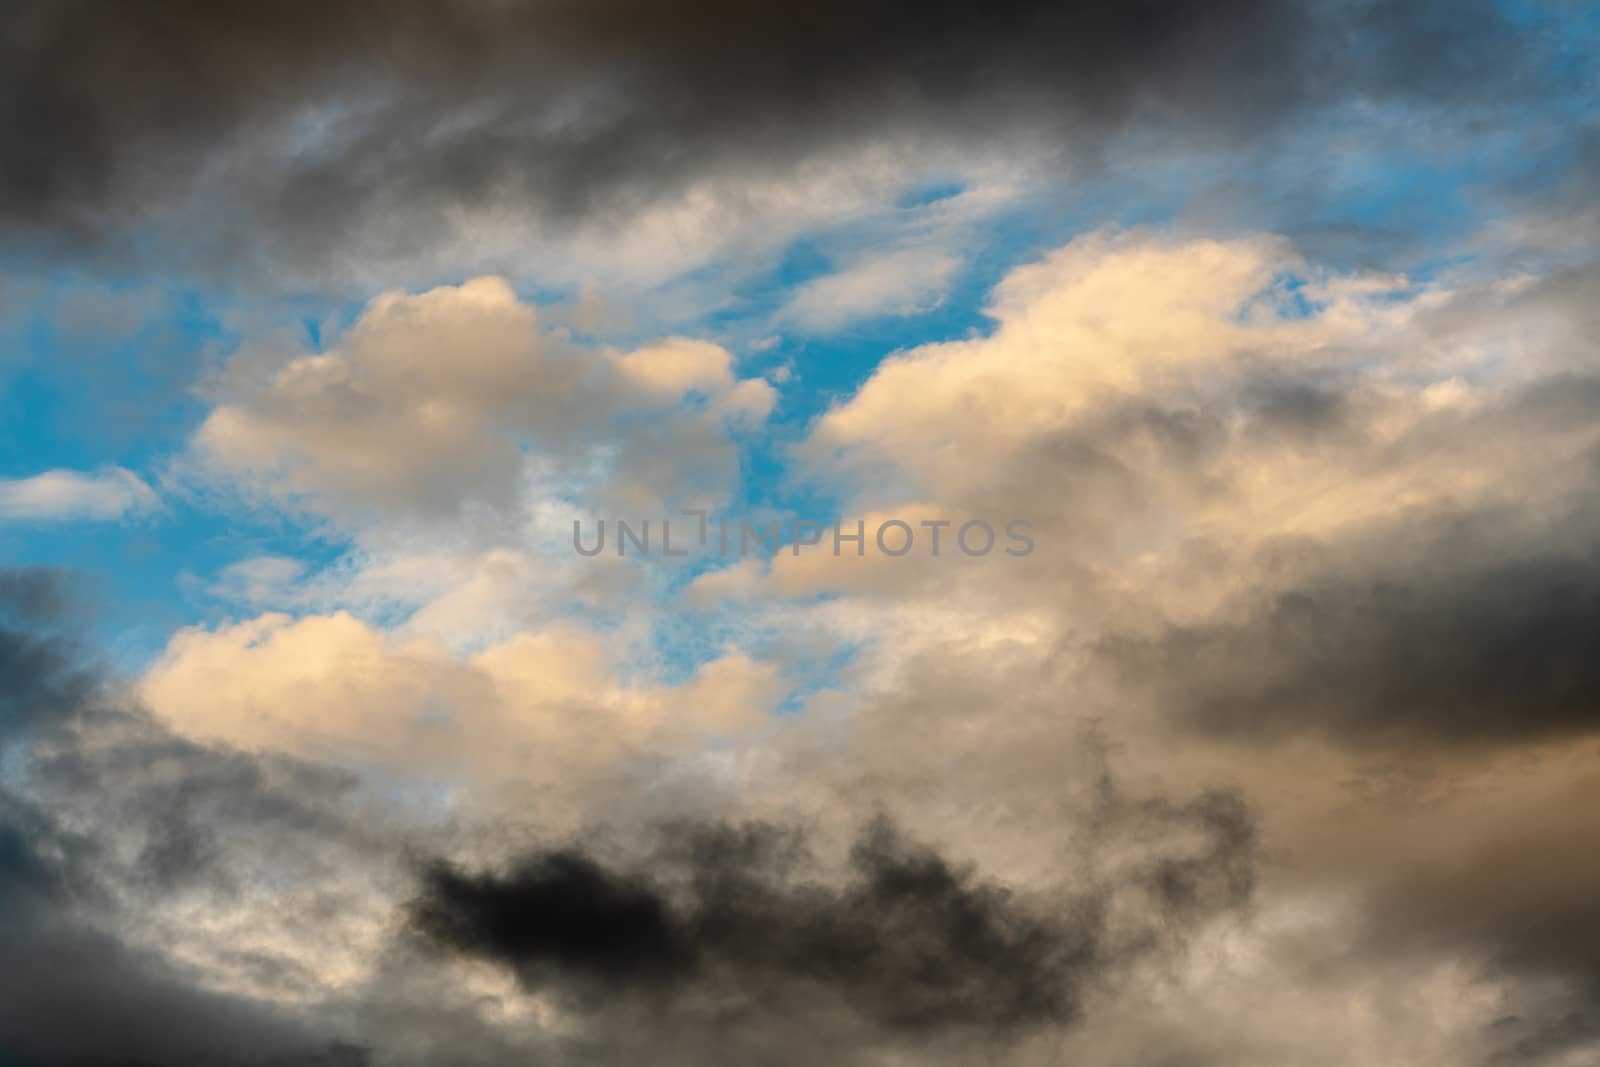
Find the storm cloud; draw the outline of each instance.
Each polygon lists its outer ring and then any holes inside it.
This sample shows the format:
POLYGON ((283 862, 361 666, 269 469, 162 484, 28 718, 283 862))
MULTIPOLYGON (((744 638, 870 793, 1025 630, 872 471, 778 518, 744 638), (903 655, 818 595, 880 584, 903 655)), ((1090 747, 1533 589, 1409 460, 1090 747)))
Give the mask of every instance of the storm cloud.
POLYGON ((1303 730, 1321 731, 1346 740, 1378 744, 1404 737, 1469 743, 1535 740, 1555 734, 1586 734, 1600 728, 1600 674, 1593 651, 1600 639, 1600 574, 1592 555, 1509 561, 1445 578, 1355 580, 1265 594, 1254 614, 1242 623, 1174 629, 1154 645, 1120 647, 1124 670, 1173 682, 1175 702, 1193 725, 1207 731, 1263 739, 1303 730))
POLYGON ((0 744, 8 756, 0 800, 0 1060, 23 1067, 130 1064, 152 1067, 198 1063, 300 1067, 346 1067, 367 1062, 363 1051, 276 1004, 208 988, 186 967, 153 948, 143 905, 199 885, 230 894, 230 863, 252 848, 242 841, 294 826, 301 853, 339 836, 329 820, 338 789, 312 771, 202 748, 172 737, 115 701, 66 609, 82 598, 61 571, 0 570, 0 704, 7 712, 0 744))
POLYGON ((1289 120, 1354 101, 1450 102, 1456 114, 1541 91, 1530 35, 1510 32, 1496 6, 1316 3, 1309 0, 1228 0, 1224 3, 914 3, 745 5, 717 0, 558 2, 192 4, 170 0, 27 3, 11 17, 0 65, 0 223, 32 246, 124 244, 170 206, 216 201, 214 234, 164 232, 167 245, 219 240, 235 253, 315 255, 359 226, 383 225, 394 247, 437 237, 451 210, 533 204, 536 216, 567 226, 600 213, 622 218, 709 175, 769 175, 886 135, 908 144, 1019 144, 1089 164, 1112 135, 1145 123, 1183 141, 1245 143, 1289 120))
POLYGON ((1042 1027, 1071 1025, 1081 1019, 1085 990, 1194 924, 1249 903, 1255 840, 1251 816, 1236 797, 1218 793, 1189 803, 1140 808, 1169 834, 1198 833, 1201 844, 1186 853, 1166 849, 1125 871, 1118 886, 1083 883, 1044 891, 1012 888, 911 839, 882 816, 868 823, 853 841, 843 873, 831 877, 820 868, 803 831, 766 824, 677 823, 661 828, 655 846, 642 858, 608 861, 603 850, 572 843, 519 856, 500 871, 473 872, 435 860, 422 873, 422 893, 410 904, 414 930, 437 951, 476 957, 509 967, 530 991, 552 993, 581 1012, 616 1010, 617 1001, 636 1000, 670 1016, 701 1017, 711 1026, 768 1025, 793 1017, 852 1017, 886 1038, 916 1043, 963 1031, 1009 1041, 1042 1027), (1109 912, 1137 893, 1144 910, 1139 932, 1117 926, 1109 912))

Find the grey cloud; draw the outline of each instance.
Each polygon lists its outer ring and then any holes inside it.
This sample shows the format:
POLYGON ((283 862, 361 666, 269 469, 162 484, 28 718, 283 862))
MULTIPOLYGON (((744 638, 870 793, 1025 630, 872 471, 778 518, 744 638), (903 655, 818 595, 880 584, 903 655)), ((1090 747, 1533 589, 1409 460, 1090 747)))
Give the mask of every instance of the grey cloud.
POLYGON ((160 209, 185 199, 223 159, 229 216, 261 229, 220 234, 238 256, 266 242, 299 256, 366 222, 385 221, 398 244, 438 237, 443 207, 530 202, 554 221, 628 212, 676 193, 708 172, 780 174, 800 160, 876 137, 948 138, 967 147, 1013 136, 1088 160, 1111 134, 1147 122, 1185 140, 1245 141, 1284 122, 1353 100, 1448 104, 1452 110, 1495 109, 1545 89, 1536 34, 1518 32, 1493 5, 1236 0, 1206 6, 1151 0, 1134 3, 917 3, 737 5, 716 0, 570 2, 188 3, 170 0, 27 3, 15 16, 0 61, 1 216, 16 238, 48 244, 123 242, 160 209))
POLYGON ((1105 670, 1118 697, 1145 696, 1158 715, 1191 730, 1253 744, 1311 733, 1355 747, 1513 744, 1590 734, 1600 727, 1600 673, 1591 650, 1600 643, 1600 545, 1595 540, 1594 492, 1600 485, 1600 440, 1593 432, 1600 396, 1581 292, 1593 279, 1587 268, 1564 270, 1508 293, 1467 293, 1422 316, 1407 357, 1426 367, 1429 351, 1473 346, 1488 306, 1509 313, 1542 341, 1519 350, 1521 378, 1498 388, 1463 388, 1464 402, 1394 404, 1394 391, 1341 351, 1292 375, 1251 365, 1194 395, 1104 405, 1034 443, 1024 457, 992 473, 965 503, 981 513, 1026 513, 1039 520, 1047 550, 1007 597, 1099 607, 1063 644, 1105 670), (1147 544, 1155 528, 1171 562, 1160 573, 1178 587, 1129 592, 1117 563, 1147 544), (1281 498, 1312 523, 1263 528, 1227 516, 1257 507, 1268 524, 1281 498), (1169 602, 1188 613, 1182 622, 1166 621, 1169 602), (1292 483, 1302 471, 1315 480, 1303 488, 1292 483))
POLYGON ((1154 637, 1108 636, 1096 642, 1099 659, 1136 691, 1154 692, 1178 725, 1208 734, 1254 744, 1310 733, 1356 747, 1520 744, 1561 737, 1586 736, 1600 729, 1600 674, 1592 651, 1600 641, 1600 549, 1582 535, 1593 515, 1581 506, 1553 524, 1529 530, 1520 516, 1490 513, 1420 515, 1348 543, 1264 545, 1259 552, 1265 563, 1252 588, 1211 621, 1169 626, 1154 637))
POLYGON ((58 1064, 157 1067, 205 1063, 242 1067, 354 1067, 367 1061, 362 1050, 318 1034, 315 1027, 272 1005, 204 990, 184 971, 153 953, 132 947, 104 928, 115 919, 99 881, 98 846, 21 799, 0 794, 0 1035, 0 1061, 19 1067, 54 1067, 58 1064))
POLYGON ((1253 617, 1237 625, 1218 624, 1173 630, 1152 650, 1124 649, 1126 670, 1178 680, 1190 690, 1179 698, 1185 716, 1198 728, 1242 738, 1269 738, 1302 729, 1322 730, 1342 739, 1376 744, 1409 736, 1460 742, 1530 740, 1561 733, 1588 733, 1600 727, 1600 671, 1592 651, 1600 641, 1600 566, 1590 557, 1541 557, 1476 568, 1451 578, 1350 580, 1268 594, 1253 617))
POLYGON ((97 669, 69 629, 49 630, 78 599, 64 574, 35 570, 0 570, 0 618, 27 621, 0 629, 0 685, 12 749, 0 775, 0 1061, 20 1067, 217 1064, 232 1067, 350 1067, 367 1062, 363 1050, 318 1032, 321 1027, 269 1003, 207 990, 189 971, 140 945, 138 899, 227 873, 217 857, 285 822, 307 836, 331 837, 314 812, 329 800, 326 787, 318 795, 315 772, 277 771, 242 754, 212 752, 175 740, 139 715, 118 709, 97 669))
POLYGON ((67 587, 68 583, 63 573, 49 568, 0 569, 0 619, 32 625, 53 624, 66 618, 75 601, 67 587))
POLYGON ((889 1029, 927 1032, 970 1026, 1000 1030, 1071 1020, 1078 1012, 1076 987, 1098 964, 1094 908, 1060 906, 1055 920, 961 871, 936 853, 904 843, 891 827, 880 823, 855 843, 850 880, 842 890, 791 878, 796 841, 768 827, 695 827, 678 833, 660 874, 612 870, 578 850, 557 850, 525 858, 504 875, 471 875, 439 866, 429 868, 415 913, 420 927, 439 946, 511 964, 531 989, 597 986, 596 995, 644 992, 672 1002, 727 1001, 740 1013, 762 1008, 761 998, 782 998, 785 983, 811 983, 889 1029))
POLYGON ((355 1067, 368 1061, 360 1048, 325 1043, 305 1027, 268 1006, 199 990, 169 967, 80 925, 66 924, 17 930, 10 919, 0 925, 0 944, 6 956, 0 984, 0 1058, 19 1067, 53 1067, 57 1065, 166 1067, 202 1063, 258 1067, 355 1067))
POLYGON ((1553 786, 1537 804, 1513 798, 1443 822, 1425 845, 1401 841, 1379 876, 1361 891, 1361 913, 1349 932, 1353 958, 1374 967, 1405 960, 1450 959, 1504 990, 1503 1014, 1479 1037, 1476 1062, 1501 1067, 1587 1062, 1600 1046, 1600 908, 1600 868, 1590 846, 1600 828, 1597 781, 1580 762, 1543 769, 1553 786))
POLYGON ((1374 937, 1389 951, 1466 947, 1477 950, 1491 967, 1501 972, 1572 979, 1593 1003, 1600 1007, 1600 910, 1594 903, 1600 891, 1600 868, 1587 845, 1600 830, 1600 822, 1592 813, 1597 791, 1590 782, 1567 790, 1557 805, 1524 814, 1511 812, 1465 836, 1462 842, 1439 847, 1437 855, 1397 860, 1392 874, 1369 892, 1369 914, 1374 937))
POLYGON ((644 1028, 694 1026, 714 1035, 706 1055, 723 1054, 758 1035, 812 1031, 819 1048, 830 1030, 854 1034, 857 1047, 926 1045, 960 1037, 1009 1044, 1041 1028, 1069 1026, 1082 1018, 1085 991, 1159 944, 1153 930, 1182 930, 1249 900, 1254 852, 1253 823, 1236 797, 1220 793, 1182 804, 1162 801, 1107 807, 1124 831, 1141 823, 1199 834, 1207 847, 1185 856, 1157 848, 1155 859, 1125 871, 1119 891, 1139 890, 1161 918, 1139 938, 1115 929, 1109 915, 1111 887, 1089 884, 1046 892, 1013 889, 906 837, 883 817, 859 832, 842 876, 825 874, 801 831, 764 824, 678 823, 666 826, 653 846, 634 858, 608 856, 605 847, 579 841, 522 855, 498 871, 471 872, 441 861, 428 864, 411 909, 416 930, 435 950, 493 961, 510 968, 530 991, 555 996, 592 1020, 596 1034, 611 1030, 604 1022, 635 1008, 658 1020, 644 1028))
POLYGON ((80 662, 79 651, 69 637, 26 624, 44 614, 53 614, 57 606, 53 582, 15 576, 8 577, 9 588, 0 588, 0 604, 13 603, 23 626, 8 625, 4 613, 0 613, 0 746, 13 734, 21 733, 42 722, 73 713, 90 700, 98 683, 97 675, 80 662))

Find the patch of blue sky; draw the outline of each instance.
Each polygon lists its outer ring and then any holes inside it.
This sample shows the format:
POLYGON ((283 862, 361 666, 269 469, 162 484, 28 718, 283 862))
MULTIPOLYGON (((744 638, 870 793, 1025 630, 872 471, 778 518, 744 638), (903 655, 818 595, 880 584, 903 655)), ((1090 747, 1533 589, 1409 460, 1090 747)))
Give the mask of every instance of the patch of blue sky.
POLYGON ((220 623, 241 616, 241 606, 220 599, 210 591, 219 573, 230 564, 258 555, 288 554, 314 568, 337 558, 343 549, 319 539, 313 529, 257 512, 223 514, 176 496, 167 496, 157 511, 116 521, 13 521, 0 523, 0 558, 12 565, 40 565, 68 567, 84 580, 97 607, 95 626, 116 666, 132 671, 160 652, 172 633, 183 626, 220 623))
POLYGON ((735 649, 757 661, 782 664, 780 711, 795 711, 810 695, 838 686, 841 675, 862 653, 868 644, 837 634, 819 635, 810 643, 796 643, 792 622, 781 626, 774 613, 799 612, 831 597, 819 594, 778 603, 765 599, 749 602, 735 600, 700 608, 673 597, 662 597, 652 602, 636 645, 636 657, 624 666, 624 677, 656 684, 677 685, 688 683, 701 668, 735 649))
MULTIPOLYGON (((219 618, 220 606, 203 592, 217 571, 251 555, 279 553, 324 560, 338 553, 309 525, 276 514, 224 507, 171 483, 166 472, 206 413, 206 403, 193 388, 206 372, 234 351, 242 338, 228 323, 237 306, 218 295, 131 279, 103 279, 62 274, 28 280, 33 298, 25 305, 8 305, 6 327, 0 330, 0 478, 22 479, 57 469, 89 473, 111 467, 128 469, 154 489, 161 502, 152 510, 122 519, 15 519, 0 522, 0 559, 8 563, 65 566, 84 576, 102 607, 97 626, 116 665, 133 670, 160 650, 173 629, 219 618)), ((327 321, 327 306, 310 316, 300 300, 275 312, 285 326, 327 321)))
POLYGON ((923 207, 955 198, 968 189, 966 183, 959 181, 940 181, 936 180, 917 184, 901 194, 895 201, 895 207, 902 209, 910 209, 923 207))

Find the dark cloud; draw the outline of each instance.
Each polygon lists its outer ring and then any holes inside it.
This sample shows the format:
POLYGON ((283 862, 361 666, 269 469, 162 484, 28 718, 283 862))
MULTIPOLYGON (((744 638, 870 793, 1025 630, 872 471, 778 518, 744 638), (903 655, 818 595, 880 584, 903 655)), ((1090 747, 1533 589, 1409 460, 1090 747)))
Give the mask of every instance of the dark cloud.
POLYGON ((1070 909, 1053 923, 996 886, 980 884, 933 852, 909 846, 883 824, 858 841, 852 855, 852 879, 842 888, 790 883, 792 842, 769 828, 695 828, 682 832, 663 858, 683 864, 677 887, 640 871, 611 870, 577 850, 560 850, 530 857, 503 875, 471 875, 436 865, 426 873, 425 894, 414 908, 419 928, 443 947, 510 963, 532 989, 594 983, 617 994, 640 991, 669 999, 703 996, 708 985, 759 996, 786 982, 815 983, 888 1028, 925 1030, 969 1026, 1000 1029, 1072 1019, 1082 978, 1096 966, 1096 924, 1090 908, 1070 909))
POLYGON ((310 251, 361 223, 408 221, 401 243, 437 236, 439 213, 457 205, 533 204, 551 220, 631 212, 709 173, 782 173, 801 159, 872 138, 946 139, 969 148, 1011 135, 1089 159, 1107 135, 1142 122, 1185 140, 1245 140, 1290 118, 1355 99, 1498 107, 1540 89, 1535 33, 1520 32, 1491 4, 1322 3, 1300 0, 971 3, 898 1, 753 5, 711 0, 606 0, 197 3, 178 0, 27 2, 11 16, 0 62, 0 218, 16 233, 50 241, 124 238, 162 207, 192 201, 199 185, 222 178, 218 224, 246 227, 217 238, 310 251))
POLYGON ((1450 960, 1503 990, 1503 1015, 1481 1037, 1482 1064, 1506 1067, 1590 1062, 1600 1045, 1600 869, 1591 844, 1600 833, 1600 781, 1591 770, 1594 748, 1586 745, 1587 755, 1569 763, 1546 764, 1543 771, 1551 784, 1534 801, 1510 794, 1470 815, 1438 823, 1426 842, 1402 841, 1377 878, 1361 890, 1362 910, 1348 931, 1355 957, 1373 969, 1401 960, 1450 960))
POLYGON ((64 1064, 112 1067, 177 1067, 204 1063, 240 1067, 355 1067, 366 1062, 364 1050, 317 1035, 316 1029, 279 1007, 203 989, 188 973, 154 953, 132 947, 104 928, 120 919, 108 902, 113 887, 102 885, 100 842, 65 828, 31 804, 0 792, 0 1062, 10 1067, 53 1067, 64 1064))
POLYGON ((1528 812, 1495 813, 1483 825, 1430 855, 1397 862, 1391 875, 1372 889, 1368 901, 1375 934, 1387 950, 1473 947, 1496 971, 1576 980, 1596 1007, 1600 1006, 1600 865, 1588 845, 1600 831, 1600 819, 1593 814, 1600 791, 1593 780, 1565 790, 1560 803, 1528 812))
POLYGON ((59 717, 82 706, 93 692, 98 678, 81 668, 70 643, 61 638, 0 627, 0 741, 41 721, 59 717))
POLYGON ((1109 640, 1102 649, 1128 680, 1157 685, 1185 724, 1206 732, 1257 742, 1309 731, 1363 746, 1412 741, 1451 743, 1522 742, 1600 730, 1600 663, 1592 651, 1600 645, 1600 558, 1594 550, 1578 554, 1542 554, 1489 562, 1468 561, 1461 569, 1440 572, 1347 574, 1255 595, 1241 620, 1174 627, 1155 640, 1109 640))
MULTIPOLYGON (((143 717, 116 707, 99 672, 67 629, 53 629, 77 598, 65 575, 44 570, 0 570, 0 618, 14 623, 0 630, 0 710, 16 750, 0 771, 0 1062, 10 1067, 236 1065, 240 1067, 353 1067, 366 1061, 364 1050, 319 1036, 316 1027, 271 1004, 206 990, 179 966, 123 936, 140 920, 128 906, 142 895, 228 873, 220 854, 238 850, 240 835, 260 837, 286 821, 302 832, 299 852, 317 827, 316 809, 331 796, 309 769, 297 775, 237 753, 214 752, 173 739, 143 717), (127 863, 149 877, 129 876, 127 863)), ((292 868, 295 848, 282 850, 292 868)))
MULTIPOLYGON (((1507 250, 1519 265, 1548 269, 1551 264, 1582 264, 1591 261, 1600 236, 1600 207, 1592 191, 1600 182, 1600 125, 1592 108, 1582 121, 1573 124, 1568 136, 1560 140, 1553 158, 1544 166, 1526 166, 1489 190, 1492 206, 1510 216, 1502 238, 1511 246, 1507 250)), ((1579 302, 1594 317, 1596 313, 1592 299, 1579 302)), ((1579 285, 1585 281, 1579 273, 1567 277, 1579 285)), ((1588 283, 1592 288, 1594 268, 1590 265, 1588 283)))
POLYGON ((73 636, 59 624, 69 621, 74 600, 64 575, 47 569, 0 570, 0 749, 11 735, 21 733, 40 722, 67 717, 83 708, 90 700, 99 681, 96 672, 83 661, 83 654, 73 636))
POLYGON ((87 1067, 177 1067, 202 1063, 243 1067, 354 1067, 367 1061, 359 1048, 323 1043, 306 1027, 280 1011, 247 1000, 203 991, 162 961, 137 952, 85 926, 69 924, 36 925, 19 930, 11 916, 0 922, 0 1061, 16 1067, 56 1067, 67 1063, 87 1067))
MULTIPOLYGON (((1226 508, 1259 467, 1312 456, 1327 470, 1346 472, 1354 502, 1348 519, 1312 534, 1239 535, 1234 543, 1202 543, 1194 555, 1200 567, 1209 556, 1234 572, 1233 591, 1205 615, 1179 624, 1156 619, 1089 635, 1084 641, 1119 693, 1143 695, 1181 727, 1254 744, 1312 733, 1360 748, 1516 744, 1593 734, 1600 723, 1600 552, 1593 499, 1600 482, 1600 454, 1592 430, 1600 402, 1600 380, 1563 370, 1502 391, 1483 391, 1470 405, 1409 413, 1399 433, 1383 426, 1396 412, 1384 395, 1343 377, 1305 374, 1300 381, 1247 376, 1236 388, 1234 410, 1142 412, 1095 424, 1074 444, 1069 475, 1088 487, 1067 499, 1096 502, 1078 527, 1105 526, 1104 544, 1113 544, 1124 516, 1159 516, 1158 505, 1175 494, 1226 508), (1505 470, 1485 491, 1465 482, 1458 495, 1433 486, 1477 465, 1505 470), (1094 460, 1109 473, 1101 486, 1082 478, 1094 460), (1119 465, 1114 457, 1130 453, 1143 465, 1119 465), (1139 449, 1129 447, 1129 425, 1138 426, 1139 449), (1392 506, 1377 494, 1401 496, 1392 506)), ((1509 299, 1571 311, 1578 272, 1563 272, 1509 299)), ((1559 349, 1568 364, 1586 365, 1592 341, 1582 338, 1559 349)))
POLYGON ((50 830, 48 824, 27 805, 4 793, 0 793, 0 905, 13 914, 42 900, 52 900, 59 888, 55 870, 37 852, 34 842, 50 830))
POLYGON ((1565 1011, 1540 1012, 1533 1015, 1509 1014, 1497 1021, 1485 1044, 1489 1048, 1483 1060, 1485 1067, 1558 1067, 1562 1064, 1581 1063, 1600 1046, 1600 1022, 1590 1006, 1578 1004, 1565 1011))
MULTIPOLYGON (((631 997, 666 1012, 744 1023, 831 1011, 851 1016, 878 1032, 917 1042, 964 1030, 1004 1039, 1078 1020, 1086 989, 1152 943, 1113 932, 1105 886, 1038 894, 1010 888, 913 841, 881 817, 867 826, 850 849, 847 874, 835 880, 820 873, 803 834, 766 825, 675 824, 644 860, 609 862, 580 844, 534 852, 499 872, 470 873, 447 863, 429 864, 412 911, 416 929, 436 948, 502 963, 530 989, 565 997, 582 1010, 613 1011, 617 1001, 631 997)), ((1128 873, 1124 889, 1136 886, 1161 920, 1178 926, 1243 904, 1249 896, 1254 827, 1237 799, 1219 794, 1193 803, 1125 813, 1201 833, 1208 847, 1192 855, 1161 854, 1128 873)))
POLYGON ((0 622, 36 626, 52 625, 67 617, 75 599, 70 593, 67 575, 50 568, 0 569, 0 622))

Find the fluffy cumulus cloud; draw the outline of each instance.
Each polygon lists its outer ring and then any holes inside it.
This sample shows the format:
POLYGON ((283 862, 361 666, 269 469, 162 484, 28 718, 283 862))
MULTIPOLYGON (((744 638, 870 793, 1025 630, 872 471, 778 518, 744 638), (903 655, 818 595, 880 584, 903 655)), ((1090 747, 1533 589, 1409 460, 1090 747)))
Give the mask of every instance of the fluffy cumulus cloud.
POLYGON ((288 751, 308 757, 369 761, 483 782, 502 777, 575 781, 582 767, 611 765, 635 753, 749 732, 778 699, 774 668, 736 653, 708 662, 680 686, 630 685, 604 641, 576 630, 525 632, 470 656, 454 656, 438 639, 397 640, 344 612, 326 616, 267 615, 217 630, 184 630, 145 676, 139 693, 155 716, 182 732, 249 748, 288 751))
POLYGON ((699 1064, 1576 1067, 1600 1056, 1600 816, 1599 268, 1594 260, 1594 21, 1571 6, 1368 2, 719 4, 493 0, 21 4, 0 52, 0 557, 0 730, 0 1063, 360 1067, 699 1064))
POLYGON ((737 462, 728 435, 731 429, 761 425, 776 402, 773 388, 761 379, 736 379, 731 353, 708 341, 670 340, 625 354, 577 349, 541 327, 536 311, 499 278, 482 278, 414 295, 390 292, 377 297, 328 351, 282 358, 246 351, 229 362, 218 386, 219 402, 198 429, 193 443, 200 462, 257 489, 341 518, 448 515, 473 507, 514 511, 531 474, 529 453, 580 469, 591 464, 606 469, 616 494, 647 500, 723 491, 737 462), (651 461, 666 448, 678 458, 670 467, 651 461))

